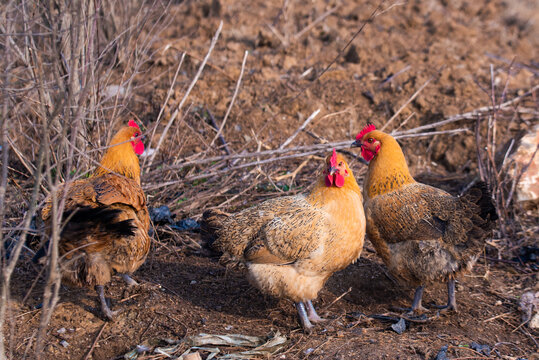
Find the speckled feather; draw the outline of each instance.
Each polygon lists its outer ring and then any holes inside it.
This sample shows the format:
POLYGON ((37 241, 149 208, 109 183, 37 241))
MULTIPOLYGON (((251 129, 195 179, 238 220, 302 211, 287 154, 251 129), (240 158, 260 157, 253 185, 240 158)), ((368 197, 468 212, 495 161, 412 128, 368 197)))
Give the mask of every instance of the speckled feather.
MULTIPOLYGON (((365 221, 360 190, 351 171, 347 167, 349 174, 342 188, 325 186, 325 178, 322 174, 313 191, 307 196, 291 196, 272 199, 258 205, 229 216, 220 212, 211 211, 204 214, 203 229, 213 229, 217 240, 213 246, 247 264, 249 280, 263 291, 278 297, 285 297, 295 301, 302 301, 314 299, 325 282, 334 272, 342 269, 358 258, 362 249, 365 231, 365 221)), ((345 159, 339 154, 339 159, 345 159)))
POLYGON ((367 233, 378 253, 395 277, 415 285, 426 284, 452 276, 463 270, 469 270, 483 246, 485 238, 489 236, 496 216, 487 186, 481 183, 474 187, 463 197, 455 197, 440 189, 416 182, 410 174, 400 146, 392 137, 379 131, 372 131, 363 137, 373 137, 381 142, 380 151, 370 163, 365 182, 367 233))

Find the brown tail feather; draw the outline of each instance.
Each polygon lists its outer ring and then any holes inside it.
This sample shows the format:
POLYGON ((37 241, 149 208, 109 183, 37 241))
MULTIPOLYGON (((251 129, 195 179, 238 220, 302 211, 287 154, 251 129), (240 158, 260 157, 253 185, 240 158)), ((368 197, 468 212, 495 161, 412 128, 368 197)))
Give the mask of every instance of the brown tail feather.
POLYGON ((217 250, 212 246, 218 237, 216 233, 222 226, 222 222, 230 216, 229 214, 219 210, 208 210, 203 213, 201 221, 201 233, 202 245, 207 248, 213 250, 217 250))
POLYGON ((494 223, 498 218, 495 206, 492 200, 491 193, 488 186, 485 182, 480 182, 469 189, 467 193, 463 195, 463 199, 471 202, 477 205, 478 209, 475 215, 478 215, 481 220, 477 221, 474 221, 474 225, 478 226, 484 230, 490 230, 494 227, 494 223))

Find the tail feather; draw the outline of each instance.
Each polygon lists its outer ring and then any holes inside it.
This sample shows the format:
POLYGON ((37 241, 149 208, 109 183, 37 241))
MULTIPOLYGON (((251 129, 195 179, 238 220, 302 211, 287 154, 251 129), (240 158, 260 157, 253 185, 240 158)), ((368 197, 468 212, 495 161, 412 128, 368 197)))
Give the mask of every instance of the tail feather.
MULTIPOLYGON (((61 238, 78 239, 82 239, 90 232, 101 232, 113 237, 117 238, 134 236, 137 228, 133 223, 132 219, 118 221, 116 220, 123 210, 104 207, 91 208, 93 207, 79 207, 78 209, 65 211, 62 218, 64 224, 60 236, 61 238)), ((50 242, 46 241, 42 247, 37 251, 32 260, 36 264, 39 260, 47 254, 47 250, 50 242)))
POLYGON ((485 182, 478 182, 463 195, 464 200, 474 203, 477 207, 476 216, 472 220, 474 224, 484 230, 490 230, 494 227, 494 223, 498 218, 495 206, 492 199, 491 193, 488 186, 485 182))
POLYGON ((81 232, 88 232, 89 229, 97 229, 114 236, 123 237, 127 237, 135 235, 136 227, 131 219, 121 221, 117 221, 118 216, 121 214, 122 210, 103 207, 94 208, 88 207, 82 207, 74 210, 64 212, 63 217, 64 221, 67 221, 62 230, 61 236, 72 235, 70 234, 81 232))
POLYGON ((217 250, 213 246, 218 237, 217 232, 222 226, 222 222, 227 219, 230 215, 227 213, 217 210, 208 210, 203 213, 201 222, 200 223, 201 227, 201 231, 202 245, 207 248, 213 250, 217 250))

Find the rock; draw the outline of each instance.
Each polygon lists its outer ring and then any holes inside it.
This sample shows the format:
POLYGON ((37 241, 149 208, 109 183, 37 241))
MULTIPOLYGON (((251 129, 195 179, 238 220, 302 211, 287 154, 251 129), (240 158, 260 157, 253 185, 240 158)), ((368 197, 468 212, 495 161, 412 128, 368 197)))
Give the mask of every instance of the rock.
POLYGON ((446 345, 447 346, 443 346, 435 358, 435 360, 450 360, 447 356, 447 354, 448 346, 446 345))
MULTIPOLYGON (((516 200, 520 202, 530 201, 533 202, 539 202, 539 154, 536 154, 528 168, 523 174, 517 186, 516 193, 516 200)), ((539 145, 539 125, 536 125, 531 132, 525 135, 520 141, 520 143, 516 151, 512 156, 519 169, 521 169, 529 163, 534 153, 539 145)))
POLYGON ((191 231, 200 230, 200 224, 195 220, 191 218, 187 218, 181 220, 177 222, 173 225, 171 227, 177 230, 184 231, 191 231))
POLYGON ((162 205, 161 207, 155 208, 150 207, 149 210, 149 214, 151 219, 154 224, 163 223, 167 224, 170 223, 174 223, 173 219, 174 215, 170 212, 170 210, 166 205, 162 205))
POLYGON ((486 345, 482 345, 474 342, 471 342, 470 347, 474 350, 484 355, 489 356, 491 351, 490 346, 486 345))
POLYGON ((356 46, 352 44, 347 52, 344 56, 345 61, 347 62, 356 64, 360 63, 360 58, 357 52, 356 46))
POLYGON ((402 317, 398 322, 391 325, 391 328, 400 335, 401 334, 406 330, 406 324, 404 319, 402 317))
POLYGON ((523 313, 522 316, 522 322, 528 322, 528 326, 533 329, 539 328, 539 291, 526 291, 520 298, 519 307, 523 313))

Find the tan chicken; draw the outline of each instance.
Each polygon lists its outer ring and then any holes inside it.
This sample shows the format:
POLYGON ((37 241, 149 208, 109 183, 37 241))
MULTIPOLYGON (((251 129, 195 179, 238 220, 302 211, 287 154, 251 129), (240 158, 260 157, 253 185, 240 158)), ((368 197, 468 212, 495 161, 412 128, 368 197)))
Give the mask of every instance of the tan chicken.
POLYGON ((216 238, 214 248, 219 249, 227 255, 244 262, 248 270, 248 278, 253 285, 262 291, 279 298, 288 298, 295 302, 301 324, 307 332, 311 331, 312 323, 325 320, 318 316, 311 302, 317 295, 329 277, 358 259, 362 250, 365 232, 365 220, 360 189, 344 157, 334 151, 332 155, 327 157, 325 170, 320 176, 313 190, 305 196, 288 196, 269 200, 235 214, 230 215, 215 211, 208 211, 203 214, 202 230, 216 238))
POLYGON ((440 308, 448 310, 456 310, 455 287, 455 276, 463 270, 470 270, 484 245, 484 241, 489 235, 497 217, 488 187, 483 183, 476 184, 463 197, 455 197, 440 189, 416 182, 410 173, 400 146, 392 136, 375 129, 375 125, 367 125, 357 136, 352 146, 360 146, 362 155, 369 165, 364 184, 365 210, 367 221, 367 234, 377 252, 393 275, 409 284, 417 286, 411 310, 417 312, 424 310, 421 303, 424 286, 435 281, 446 280, 448 285, 448 304, 440 308))
MULTIPOLYGON (((129 285, 136 285, 135 281, 128 276, 142 265, 149 251, 151 241, 148 233, 150 221, 144 193, 140 185, 140 170, 138 156, 144 152, 144 146, 140 138, 141 132, 137 124, 132 119, 128 125, 122 128, 113 138, 95 174, 89 178, 75 181, 67 185, 62 183, 58 195, 59 200, 65 196, 65 205, 62 217, 62 227, 59 243, 59 253, 62 258, 60 265, 63 280, 72 285, 77 286, 95 287, 99 297, 103 313, 111 321, 116 312, 112 312, 106 302, 104 294, 104 287, 110 280, 113 273, 120 273, 129 285)), ((52 220, 52 203, 49 197, 41 213, 48 239, 50 237, 52 220)), ((45 251, 41 251, 35 256, 44 255, 45 251)))

